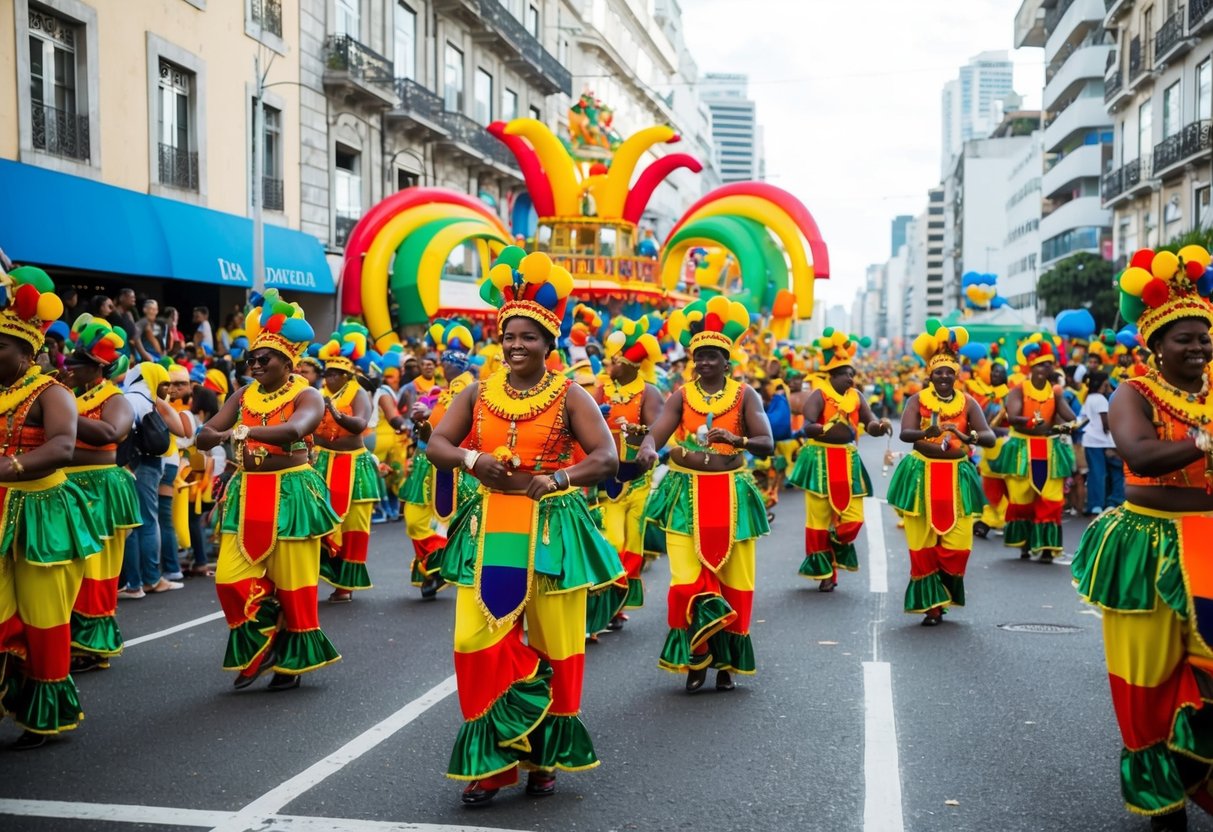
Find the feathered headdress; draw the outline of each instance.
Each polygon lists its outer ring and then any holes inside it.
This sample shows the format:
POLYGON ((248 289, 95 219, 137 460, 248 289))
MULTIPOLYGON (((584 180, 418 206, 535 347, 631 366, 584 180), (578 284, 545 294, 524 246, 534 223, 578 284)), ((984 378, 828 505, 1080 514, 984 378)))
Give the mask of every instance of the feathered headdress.
POLYGON ((1025 368, 1048 362, 1060 365, 1063 355, 1061 339, 1048 333, 1037 332, 1020 341, 1017 351, 1017 361, 1020 366, 1025 368))
POLYGON ((286 356, 292 365, 301 357, 314 337, 313 327, 307 322, 303 309, 296 303, 288 303, 281 298, 277 289, 270 289, 261 297, 254 296, 251 300, 253 307, 246 317, 245 329, 250 343, 249 352, 262 348, 269 348, 286 356))
POLYGON ((441 363, 455 366, 460 373, 466 371, 469 365, 475 342, 470 329, 464 322, 456 320, 450 321, 439 319, 433 322, 427 332, 427 342, 439 352, 439 359, 441 363))
POLYGON ((821 354, 823 361, 821 371, 828 372, 838 368, 852 365, 859 348, 865 348, 870 347, 872 342, 870 338, 851 335, 828 326, 823 331, 822 337, 816 340, 813 345, 821 354))
POLYGON ((1144 341, 1148 343, 1154 333, 1165 325, 1184 318, 1199 318, 1213 326, 1213 304, 1209 299, 1213 292, 1213 271, 1210 267, 1211 257, 1207 250, 1197 244, 1182 247, 1178 253, 1141 249, 1131 257, 1130 266, 1119 277, 1121 315, 1128 322, 1135 323, 1144 341))
POLYGON ((503 331, 508 318, 520 316, 534 320, 555 337, 559 337, 561 325, 573 285, 573 278, 566 269, 553 264, 547 254, 540 252, 527 253, 517 246, 507 246, 499 255, 481 287, 480 294, 486 302, 498 308, 498 332, 503 331))
POLYGON ((718 295, 706 300, 699 299, 674 312, 668 322, 670 332, 689 353, 706 346, 716 347, 731 355, 736 342, 746 333, 750 322, 749 313, 745 306, 722 295, 718 295))
POLYGON ((354 322, 344 322, 337 331, 332 333, 327 341, 320 346, 317 356, 327 370, 332 369, 352 374, 356 371, 357 365, 368 353, 369 332, 366 327, 354 322))
POLYGON ((945 327, 936 319, 929 319, 926 323, 926 331, 918 335, 913 342, 913 351, 925 362, 928 373, 939 367, 950 367, 958 373, 960 369, 959 352, 968 342, 970 336, 964 327, 945 327))
POLYGON ((0 311, 0 333, 29 343, 36 353, 44 343, 45 333, 64 311, 62 301, 55 292, 54 283, 46 272, 39 268, 31 266, 22 266, 11 270, 5 277, 0 272, 0 286, 4 289, 0 297, 3 307, 0 311))
POLYGON ((109 376, 115 377, 123 375, 129 367, 129 360, 125 354, 126 340, 125 333, 122 329, 115 330, 105 319, 96 317, 86 313, 78 317, 71 327, 70 339, 75 351, 105 368, 109 376))

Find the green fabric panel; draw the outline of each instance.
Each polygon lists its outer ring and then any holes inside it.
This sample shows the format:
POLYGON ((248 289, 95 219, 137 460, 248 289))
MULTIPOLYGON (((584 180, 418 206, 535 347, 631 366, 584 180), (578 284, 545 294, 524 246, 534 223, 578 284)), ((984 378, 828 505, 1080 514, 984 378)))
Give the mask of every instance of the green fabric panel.
POLYGON ((806 555, 798 571, 798 575, 815 580, 824 580, 833 576, 834 568, 832 557, 832 552, 815 552, 806 555))
POLYGON ((71 471, 67 474, 69 481, 78 486, 84 495, 88 509, 103 536, 111 537, 117 529, 138 527, 142 523, 133 474, 125 468, 111 467, 82 471, 71 471))
POLYGON ((434 468, 423 452, 418 452, 413 456, 409 473, 400 489, 399 495, 401 500, 409 504, 425 506, 430 504, 430 478, 434 468))
POLYGON ((1186 793, 1177 762, 1164 742, 1139 751, 1122 750, 1120 764, 1121 790, 1124 801, 1129 809, 1143 814, 1156 815, 1180 808, 1185 804, 1186 793))
POLYGON ((336 661, 342 658, 327 637, 320 629, 299 632, 284 630, 279 633, 275 641, 274 648, 275 662, 272 669, 277 673, 298 674, 313 670, 336 661))
POLYGON ((29 563, 52 564, 87 558, 101 552, 103 533, 101 519, 89 511, 85 494, 75 483, 67 481, 38 492, 10 489, 3 533, 0 539, 0 556, 12 556, 16 540, 20 537, 23 543, 23 555, 29 563))
POLYGON ((508 745, 531 735, 543 719, 551 700, 550 684, 551 668, 544 663, 535 677, 514 682, 493 704, 484 715, 462 723, 456 738, 448 767, 448 775, 458 779, 470 780, 488 776, 508 768, 526 757, 526 753, 508 745))
MULTIPOLYGON (((799 451, 792 472, 787 479, 789 483, 817 496, 828 496, 828 473, 826 459, 827 449, 821 445, 805 444, 799 451)), ((852 486, 852 496, 870 496, 872 492, 871 480, 863 464, 860 454, 852 450, 850 454, 852 486)))
POLYGON ((1079 595, 1086 602, 1122 612, 1149 611, 1155 608, 1156 599, 1160 599, 1182 618, 1188 618, 1188 601, 1180 566, 1179 533, 1176 521, 1137 513, 1126 507, 1121 507, 1099 516, 1084 532, 1071 565, 1071 573, 1079 595))
POLYGON ((936 572, 919 579, 911 579, 906 589, 904 607, 906 613, 924 613, 929 609, 949 603, 951 599, 940 578, 940 573, 936 572))
POLYGON ((222 669, 239 671, 249 667, 273 636, 276 631, 280 607, 276 599, 269 597, 262 600, 256 617, 230 629, 222 669))
POLYGON ((40 734, 55 734, 75 728, 84 717, 79 701, 78 690, 71 676, 59 681, 37 681, 21 674, 14 674, 9 680, 3 698, 3 707, 17 724, 29 731, 40 734))
POLYGON ((749 634, 739 634, 722 631, 711 637, 709 644, 711 653, 713 657, 712 666, 714 668, 749 674, 756 672, 756 663, 752 640, 749 634))
POLYGON ((332 586, 338 589, 349 590, 360 590, 372 588, 372 584, 366 562, 359 563, 348 561, 340 557, 334 556, 326 548, 322 548, 320 567, 320 577, 332 586))
MULTIPOLYGON (((654 524, 663 531, 691 535, 695 521, 693 507, 691 474, 680 471, 670 470, 650 495, 646 503, 644 513, 646 522, 654 524)), ((734 538, 739 541, 753 540, 770 532, 765 500, 749 472, 744 470, 736 473, 733 478, 737 511, 737 529, 734 538)))
MULTIPOLYGON (((887 497, 889 504, 898 510, 914 516, 924 516, 928 503, 926 488, 926 460, 912 452, 901 459, 891 478, 887 497)), ((981 476, 976 466, 969 461, 963 459, 957 466, 957 480, 960 490, 962 515, 978 517, 987 501, 981 487, 981 476)))
POLYGON ((111 615, 92 617, 73 611, 70 618, 71 644, 74 651, 101 656, 116 656, 122 652, 124 642, 115 618, 111 615))
MULTIPOLYGON (((377 502, 385 496, 385 488, 379 476, 376 457, 368 452, 357 455, 354 464, 352 502, 377 502)), ((327 449, 319 448, 314 468, 323 478, 327 471, 330 457, 334 454, 327 449)))
MULTIPOLYGON (((279 479, 281 492, 278 519, 278 538, 282 540, 300 540, 328 535, 340 524, 340 520, 331 508, 327 485, 315 469, 309 467, 283 473, 279 479)), ((240 495, 245 472, 238 472, 231 480, 226 492, 220 530, 224 533, 238 534, 240 521, 240 495)))
POLYGON ((530 535, 513 532, 487 532, 484 534, 483 563, 487 566, 495 566, 527 568, 530 552, 530 535))
MULTIPOLYGON (((1012 433, 1007 438, 997 458, 990 461, 990 468, 994 473, 1006 476, 1028 477, 1030 468, 1029 445, 1028 438, 1012 433)), ((1071 476, 1075 469, 1075 454, 1071 443, 1067 443, 1059 436, 1047 437, 1051 445, 1050 452, 1050 466, 1049 477, 1054 478, 1063 478, 1071 476)))
POLYGON ((532 766, 545 771, 563 770, 576 771, 595 767, 599 762, 587 729, 577 715, 554 715, 548 714, 530 737, 532 749, 528 759, 532 766))

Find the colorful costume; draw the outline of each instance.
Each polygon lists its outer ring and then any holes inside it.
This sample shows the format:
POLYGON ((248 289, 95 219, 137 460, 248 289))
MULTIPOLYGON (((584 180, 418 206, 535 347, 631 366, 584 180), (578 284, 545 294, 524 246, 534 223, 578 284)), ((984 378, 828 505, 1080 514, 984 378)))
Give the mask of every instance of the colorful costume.
MULTIPOLYGON (((40 478, 0 483, 0 652, 3 656, 0 693, 3 710, 29 732, 46 736, 75 728, 83 717, 75 684, 70 675, 72 607, 83 580, 86 562, 103 551, 102 533, 81 489, 61 469, 40 478)), ((22 267, 12 271, 4 285, 4 307, 0 312, 0 334, 27 342, 37 351, 43 345, 43 333, 63 311, 50 278, 38 268, 22 267)), ((42 392, 57 383, 34 366, 18 381, 0 392, 0 410, 5 426, 0 454, 16 458, 45 444, 45 428, 25 424, 31 408, 42 392)))
MULTIPOLYGON (((617 556, 595 527, 580 489, 556 491, 535 502, 523 493, 499 492, 482 486, 457 508, 443 556, 442 578, 457 586, 454 656, 460 704, 465 720, 457 736, 447 774, 454 779, 512 781, 518 766, 545 771, 591 769, 599 764, 589 734, 579 718, 584 660, 585 593, 619 580, 624 573, 617 556)), ((508 374, 500 371, 481 383, 465 448, 490 454, 525 472, 550 473, 569 466, 576 445, 565 416, 565 399, 572 382, 551 371, 529 391, 519 392, 508 386, 508 374)), ((481 293, 500 308, 499 329, 511 316, 526 316, 557 335, 572 278, 540 252, 527 255, 512 245, 503 251, 481 293)))
POLYGON ((980 405, 989 425, 995 432, 997 438, 994 448, 983 449, 978 464, 983 491, 986 501, 980 520, 988 529, 1003 529, 1006 523, 1007 489, 1004 476, 994 472, 992 465, 999 456, 1006 443, 1007 429, 995 427, 997 421, 1005 418, 1005 401, 1010 389, 1006 383, 996 385, 991 382, 990 376, 991 362, 983 361, 976 369, 973 377, 966 385, 965 389, 980 405))
MULTIPOLYGON (((1035 436, 1012 429, 1006 442, 990 465, 991 470, 1005 478, 1008 500, 1004 545, 1036 552, 1060 552, 1062 548, 1061 522, 1064 505, 1064 481, 1076 469, 1072 445, 1060 436, 1035 436)), ((1052 425, 1056 414, 1056 393, 1051 383, 1038 390, 1028 377, 1021 385, 1023 408, 1022 414, 1033 425, 1052 425)), ((1057 362, 1057 351, 1052 341, 1034 336, 1020 347, 1019 358, 1021 366, 1032 366, 1044 362, 1057 362)))
MULTIPOLYGON (((755 581, 756 540, 769 532, 765 501, 751 474, 743 466, 716 474, 692 470, 671 460, 668 473, 651 495, 645 509, 645 519, 665 535, 664 548, 670 560, 671 584, 668 596, 669 633, 659 658, 659 666, 674 673, 710 667, 752 675, 757 667, 749 630, 755 581)), ((674 438, 687 451, 727 455, 741 454, 741 450, 723 442, 707 446, 704 434, 714 426, 744 437, 743 409, 745 386, 728 378, 721 392, 707 397, 694 381, 683 386, 682 417, 674 438)), ((671 316, 670 326, 692 355, 698 347, 713 346, 731 353, 734 343, 745 331, 749 317, 741 305, 719 296, 705 303, 699 300, 671 316)))
MULTIPOLYGON (((863 498, 872 495, 871 481, 858 452, 857 440, 859 433, 861 402, 859 388, 853 387, 839 395, 828 379, 816 388, 824 400, 819 422, 827 430, 839 423, 848 424, 856 438, 852 442, 840 444, 811 439, 800 451, 789 479, 791 484, 804 490, 806 507, 805 556, 799 570, 800 576, 819 581, 835 579, 837 568, 857 572, 859 565, 854 543, 864 523, 863 498)), ((839 331, 828 329, 815 345, 823 356, 825 373, 852 365, 860 342, 839 331)))
MULTIPOLYGON (((339 590, 362 590, 372 586, 367 566, 372 508, 381 500, 380 483, 375 457, 361 444, 355 450, 344 450, 322 447, 317 450, 315 468, 324 478, 333 512, 340 520, 341 526, 327 537, 321 551, 320 577, 339 590)), ((359 324, 345 323, 321 349, 319 356, 327 368, 349 372, 349 381, 335 394, 322 385, 321 394, 342 414, 353 415, 353 402, 361 388, 355 377, 357 370, 356 363, 368 358, 367 330, 359 324)), ((332 444, 354 434, 339 425, 327 410, 314 435, 332 444)))
MULTIPOLYGON (((75 600, 71 617, 72 646, 74 653, 101 657, 100 667, 108 667, 107 658, 122 653, 123 640, 116 621, 117 591, 123 564, 126 539, 131 529, 140 525, 141 519, 134 478, 128 469, 112 464, 100 465, 74 465, 64 470, 69 480, 79 487, 84 494, 101 536, 103 549, 100 555, 86 560, 81 588, 75 600)), ((77 319, 72 328, 72 338, 77 350, 86 353, 110 374, 124 373, 128 363, 122 352, 126 344, 122 329, 115 330, 104 320, 86 314, 77 319)), ((111 381, 103 377, 93 387, 75 391, 80 419, 100 420, 106 403, 123 392, 111 381)), ((118 444, 96 446, 77 440, 76 448, 89 451, 115 452, 118 444)))
MULTIPOLYGON (((902 517, 910 556, 911 576, 905 595, 904 608, 907 613, 919 613, 965 603, 964 576, 972 546, 974 519, 980 515, 984 501, 978 471, 967 456, 953 459, 936 459, 914 450, 902 458, 889 481, 888 501, 902 517)), ((957 390, 949 401, 940 400, 930 384, 917 393, 920 427, 955 425, 964 435, 971 431, 966 414, 969 396, 957 390)), ((956 352, 969 339, 965 329, 940 327, 915 339, 914 350, 927 362, 928 375, 937 367, 946 366, 959 370, 956 352)), ((921 440, 947 448, 960 440, 945 430, 938 438, 921 440)))
MULTIPOLYGON (((1162 511, 1127 503, 1100 516, 1084 533, 1071 568, 1080 597, 1103 610, 1102 625, 1111 696, 1124 745, 1120 761, 1121 792, 1128 810, 1140 815, 1161 815, 1183 809, 1187 798, 1213 812, 1209 775, 1213 752, 1213 725, 1208 704, 1213 698, 1213 626, 1208 619, 1213 590, 1213 569, 1208 557, 1208 541, 1213 538, 1213 511, 1185 512, 1162 511)), ((1121 308, 1141 309, 1137 323, 1144 339, 1169 322, 1195 317, 1213 325, 1213 306, 1188 276, 1203 273, 1211 257, 1199 246, 1187 246, 1176 255, 1139 250, 1121 279, 1121 308), (1151 281, 1167 291, 1141 292, 1151 281)), ((1170 386, 1157 371, 1123 381, 1149 402, 1158 439, 1168 442, 1186 442, 1193 433, 1209 431, 1209 372, 1207 367, 1204 391, 1196 395, 1170 386)), ((1208 457, 1156 478, 1125 472, 1126 484, 1139 488, 1208 489, 1210 481, 1208 457)))
MULTIPOLYGON (((325 480, 305 462, 278 472, 260 472, 243 468, 245 453, 259 460, 307 449, 310 443, 300 441, 285 448, 251 440, 238 442, 235 457, 239 468, 227 486, 219 520, 220 544, 215 580, 217 593, 230 630, 223 667, 249 676, 257 673, 265 659, 276 673, 297 675, 337 661, 340 656, 320 628, 317 603, 321 539, 335 530, 340 521, 331 507, 325 480)), ((262 306, 251 310, 245 325, 253 341, 249 352, 266 347, 297 361, 313 334, 297 305, 282 303, 275 290, 268 290, 262 306), (284 321, 281 307, 289 311, 284 321)), ((255 381, 242 390, 239 424, 250 428, 289 421, 297 397, 310 387, 302 377, 292 375, 280 389, 267 393, 255 381)))

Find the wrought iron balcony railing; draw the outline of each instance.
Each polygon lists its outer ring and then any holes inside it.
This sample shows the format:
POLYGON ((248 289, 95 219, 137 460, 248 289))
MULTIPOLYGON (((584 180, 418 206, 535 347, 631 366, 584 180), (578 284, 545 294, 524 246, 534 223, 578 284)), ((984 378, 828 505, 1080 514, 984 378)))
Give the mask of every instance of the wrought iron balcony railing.
POLYGON ((199 176, 198 153, 191 151, 160 143, 159 148, 159 182, 163 185, 194 191, 199 191, 199 176))
POLYGON ((325 47, 326 67, 331 70, 347 72, 350 76, 366 83, 390 87, 394 84, 394 71, 392 62, 363 44, 347 35, 333 35, 327 39, 325 47))
POLYGON ((1133 81, 1144 71, 1146 62, 1143 59, 1143 52, 1140 34, 1131 39, 1129 51, 1128 74, 1129 81, 1133 81))
POLYGON ((443 114, 443 122, 451 136, 451 140, 470 148, 486 158, 513 169, 518 169, 518 163, 511 151, 501 142, 487 132, 484 126, 463 114, 448 111, 443 114))
POLYGON ((1123 89, 1123 73, 1118 69, 1114 74, 1105 78, 1105 88, 1104 99, 1106 103, 1111 100, 1123 89))
POLYGON ((262 181, 263 185, 262 190, 263 208, 267 210, 280 211, 284 210, 284 185, 283 180, 271 177, 263 177, 262 181))
POLYGON ((480 14, 483 21, 509 43, 533 69, 550 82, 555 89, 568 95, 572 95, 572 77, 570 71, 545 49, 536 37, 498 0, 479 0, 480 14))
POLYGON ((88 117, 48 106, 40 102, 31 102, 32 141, 35 148, 57 156, 84 161, 88 161, 90 157, 90 139, 88 117))
POLYGON ((1047 12, 1045 18, 1045 31, 1051 33, 1055 30, 1057 24, 1072 4, 1074 0, 1062 0, 1058 4, 1047 12))
POLYGON ((1153 169, 1160 172, 1173 165, 1184 157, 1182 149, 1182 131, 1167 137, 1153 149, 1153 169))
POLYGON ((406 78, 398 78, 395 82, 396 93, 400 100, 398 109, 405 112, 415 113, 436 124, 442 123, 444 108, 442 98, 414 80, 406 78))
POLYGON ((282 37, 282 9, 281 0, 251 0, 251 17, 254 22, 260 25, 262 29, 273 34, 278 37, 282 37))
POLYGON ((1161 26, 1155 36, 1155 64, 1159 63, 1160 59, 1164 59, 1167 55, 1184 37, 1185 23, 1184 7, 1181 5, 1161 26))
POLYGON ((1213 9, 1213 0, 1190 0, 1188 8, 1188 12, 1189 30, 1194 32, 1204 19, 1207 14, 1213 9))
POLYGON ((1183 128, 1181 141, 1182 151, 1185 158, 1210 151, 1213 147, 1213 120, 1205 119, 1190 123, 1183 128))

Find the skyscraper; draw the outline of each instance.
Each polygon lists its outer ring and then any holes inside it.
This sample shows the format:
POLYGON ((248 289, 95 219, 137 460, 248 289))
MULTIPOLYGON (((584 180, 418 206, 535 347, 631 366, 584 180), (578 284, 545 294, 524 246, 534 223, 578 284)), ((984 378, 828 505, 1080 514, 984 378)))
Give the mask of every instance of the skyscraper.
POLYGON ((755 104, 748 96, 748 77, 743 74, 706 73, 701 82, 701 98, 709 107, 712 117, 712 137, 719 154, 719 172, 724 183, 762 179, 764 174, 762 161, 761 131, 756 122, 755 104))
POLYGON ((907 241, 907 228, 914 218, 910 215, 899 215, 892 220, 891 227, 891 256, 897 256, 898 252, 907 241))
POLYGON ((1004 98, 1013 93, 1013 65, 1005 51, 986 51, 975 56, 959 70, 958 78, 945 84, 941 96, 942 123, 941 138, 941 166, 945 176, 966 141, 976 138, 986 138, 1002 119, 1004 98))

